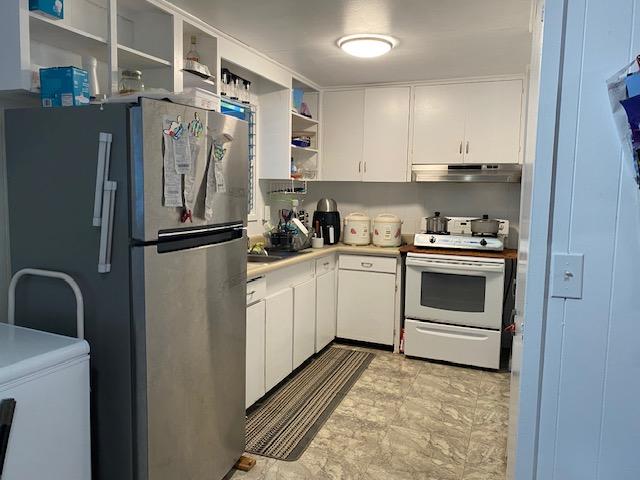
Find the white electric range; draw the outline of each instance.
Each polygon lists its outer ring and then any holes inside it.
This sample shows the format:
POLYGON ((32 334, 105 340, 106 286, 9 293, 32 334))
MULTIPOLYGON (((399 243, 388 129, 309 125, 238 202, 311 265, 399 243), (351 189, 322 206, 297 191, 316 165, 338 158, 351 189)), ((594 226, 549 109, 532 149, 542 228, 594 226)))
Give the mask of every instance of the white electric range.
POLYGON ((510 223, 501 219, 499 232, 496 237, 479 237, 471 235, 469 217, 452 217, 449 223, 449 234, 417 233, 413 244, 418 247, 431 247, 423 252, 408 252, 406 260, 405 309, 405 334, 404 351, 407 355, 495 369, 499 369, 505 286, 505 259, 492 256, 465 255, 465 251, 480 250, 491 252, 503 251, 510 223), (460 250, 460 255, 438 254, 438 248, 460 250))

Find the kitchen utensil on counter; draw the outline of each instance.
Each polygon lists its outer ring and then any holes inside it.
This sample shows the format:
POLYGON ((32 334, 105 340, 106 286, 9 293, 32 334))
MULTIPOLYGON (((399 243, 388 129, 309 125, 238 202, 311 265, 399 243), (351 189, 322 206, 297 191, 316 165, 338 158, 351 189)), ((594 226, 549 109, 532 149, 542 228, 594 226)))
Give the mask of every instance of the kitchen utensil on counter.
POLYGON ((500 222, 498 220, 489 218, 488 214, 481 217, 483 218, 471 220, 471 229, 472 235, 483 236, 497 236, 499 231, 500 226, 500 222))
POLYGON ((373 221, 373 244, 382 247, 396 247, 401 245, 401 230, 402 220, 396 215, 385 213, 375 217, 373 221))
POLYGON ((311 233, 307 227, 301 222, 294 210, 284 209, 280 211, 280 218, 278 226, 265 233, 270 249, 289 251, 296 251, 311 247, 311 233))
POLYGON ((446 217, 442 217, 440 212, 436 211, 434 216, 428 217, 426 219, 426 233, 443 234, 448 234, 448 227, 449 219, 446 217))
POLYGON ((334 244, 339 241, 341 232, 341 220, 336 201, 333 199, 327 198, 323 198, 318 201, 316 209, 313 216, 313 224, 316 225, 317 235, 324 238, 324 245, 330 245, 334 244))
POLYGON ((311 244, 312 248, 317 249, 323 248, 324 244, 324 239, 321 237, 312 237, 311 242, 311 244))
POLYGON ((354 245, 369 245, 371 241, 370 226, 371 222, 369 217, 365 213, 355 212, 347 216, 344 221, 344 236, 343 240, 345 244, 354 245))

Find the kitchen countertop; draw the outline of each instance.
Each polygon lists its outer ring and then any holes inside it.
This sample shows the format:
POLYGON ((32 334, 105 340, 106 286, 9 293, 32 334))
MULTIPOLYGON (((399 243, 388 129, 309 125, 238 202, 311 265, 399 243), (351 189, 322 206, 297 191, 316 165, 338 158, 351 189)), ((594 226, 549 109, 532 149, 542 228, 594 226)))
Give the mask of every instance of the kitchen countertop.
POLYGON ((423 247, 418 247, 414 245, 405 245, 399 248, 400 253, 404 254, 409 253, 425 253, 447 255, 467 256, 491 258, 499 258, 511 260, 517 260, 517 249, 505 249, 502 251, 482 251, 472 250, 450 249, 423 247))
POLYGON ((365 255, 397 257, 400 253, 400 247, 378 247, 373 245, 363 246, 353 246, 340 243, 333 245, 324 247, 320 249, 310 249, 302 250, 308 253, 293 256, 285 258, 279 261, 267 263, 251 262, 247 263, 247 277, 248 279, 257 277, 282 268, 309 261, 328 255, 336 253, 341 253, 365 255))

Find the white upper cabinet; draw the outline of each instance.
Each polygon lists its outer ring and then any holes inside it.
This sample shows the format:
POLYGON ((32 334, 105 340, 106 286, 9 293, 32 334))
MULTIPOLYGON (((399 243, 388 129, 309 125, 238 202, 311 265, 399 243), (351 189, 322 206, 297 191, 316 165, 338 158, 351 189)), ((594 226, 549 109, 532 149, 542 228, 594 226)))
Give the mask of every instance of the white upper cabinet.
POLYGON ((451 164, 463 162, 463 145, 465 133, 465 113, 466 108, 464 84, 447 85, 421 86, 415 88, 412 163, 417 164, 451 164))
POLYGON ((488 82, 467 85, 467 101, 468 105, 465 132, 465 163, 486 164, 519 163, 520 159, 521 119, 521 113, 523 85, 521 80, 488 82))
POLYGON ((410 87, 384 87, 382 88, 369 88, 365 89, 363 160, 362 172, 364 181, 377 182, 405 182, 407 177, 410 98, 410 87))
POLYGON ((323 93, 323 107, 322 111, 323 127, 322 168, 321 179, 332 181, 361 181, 362 173, 364 126, 364 110, 365 92, 363 88, 359 90, 329 91, 323 93))
POLYGON ((485 164, 520 163, 520 153, 522 98, 522 80, 508 80, 446 85, 425 86, 415 87, 412 164, 485 164))
POLYGON ((410 99, 410 87, 379 87, 355 90, 331 91, 323 93, 323 107, 322 118, 323 132, 322 180, 331 181, 369 181, 373 182, 406 181, 408 150, 410 99))

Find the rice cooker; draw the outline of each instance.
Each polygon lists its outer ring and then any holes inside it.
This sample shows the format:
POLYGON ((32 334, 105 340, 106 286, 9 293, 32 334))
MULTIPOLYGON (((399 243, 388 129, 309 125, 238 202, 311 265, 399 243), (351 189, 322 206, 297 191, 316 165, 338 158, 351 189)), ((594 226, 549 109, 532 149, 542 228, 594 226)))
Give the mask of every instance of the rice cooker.
POLYGON ((348 215, 344 221, 344 230, 343 243, 351 245, 370 245, 370 219, 365 213, 356 212, 348 215))
POLYGON ((373 244, 382 247, 396 247, 401 245, 401 229, 402 221, 398 216, 391 214, 380 214, 374 218, 372 231, 373 233, 373 244))

